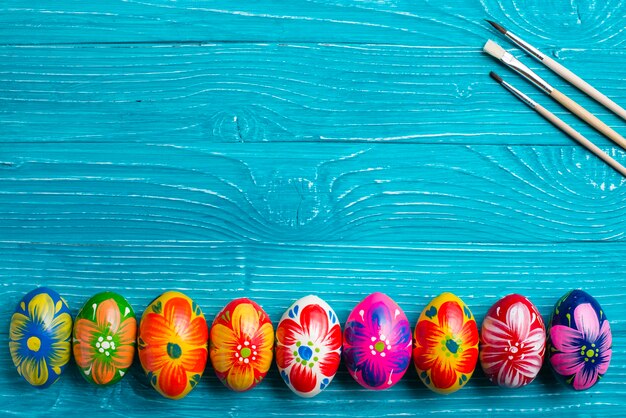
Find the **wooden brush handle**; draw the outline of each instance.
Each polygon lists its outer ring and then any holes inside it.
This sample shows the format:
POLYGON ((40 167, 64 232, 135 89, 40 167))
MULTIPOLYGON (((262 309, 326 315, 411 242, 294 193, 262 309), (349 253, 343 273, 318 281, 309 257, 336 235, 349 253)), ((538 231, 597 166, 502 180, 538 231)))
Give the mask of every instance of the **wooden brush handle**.
POLYGON ((567 96, 556 89, 554 89, 550 94, 554 99, 591 126, 623 148, 626 149, 626 139, 619 134, 595 116, 567 96))
POLYGON ((545 56, 542 61, 549 68, 576 87, 604 106, 623 119, 626 120, 626 110, 601 93, 599 91, 562 65, 551 58, 547 56, 545 56))
POLYGON ((569 125, 553 114, 542 106, 538 104, 534 107, 538 113, 555 126, 575 140, 591 152, 625 177, 626 177, 626 168, 599 148, 589 140, 569 125))

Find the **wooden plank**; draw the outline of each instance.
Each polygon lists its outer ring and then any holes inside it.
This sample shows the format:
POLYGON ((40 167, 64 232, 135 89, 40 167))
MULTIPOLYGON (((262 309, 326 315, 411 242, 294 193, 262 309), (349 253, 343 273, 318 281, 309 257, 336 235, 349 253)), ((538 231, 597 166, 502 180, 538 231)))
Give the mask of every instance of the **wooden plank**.
POLYGON ((6 44, 173 41, 247 41, 397 43, 416 45, 457 45, 480 44, 486 37, 495 35, 482 19, 491 18, 524 35, 534 37, 539 45, 577 48, 595 46, 615 47, 623 44, 626 34, 623 30, 623 15, 620 0, 580 2, 552 2, 548 8, 541 2, 526 2, 522 4, 492 0, 478 0, 445 2, 392 0, 371 2, 300 0, 289 1, 267 0, 248 2, 182 0, 174 2, 163 0, 137 1, 112 0, 105 3, 83 2, 73 0, 25 2, 17 0, 7 0, 0 5, 0 39, 6 44))
POLYGON ((385 291, 401 305, 413 326, 428 300, 445 290, 454 291, 467 302, 480 323, 489 306, 506 293, 517 292, 527 295, 537 306, 546 321, 555 301, 568 289, 582 287, 598 298, 611 322, 613 333, 613 360, 608 372, 600 383, 587 392, 575 392, 558 383, 546 366, 536 381, 521 390, 499 389, 488 382, 480 369, 462 391, 446 397, 432 393, 422 385, 412 367, 402 381, 390 390, 377 392, 364 390, 351 379, 343 365, 333 383, 316 399, 300 399, 283 385, 274 364, 266 380, 249 393, 234 393, 222 387, 209 365, 198 387, 184 401, 166 401, 148 385, 137 362, 123 381, 113 387, 96 389, 80 377, 73 363, 60 381, 44 392, 29 389, 13 369, 8 355, 0 356, 0 387, 13 389, 3 392, 2 412, 28 411, 31 415, 53 412, 59 416, 90 409, 90 415, 120 411, 133 416, 149 414, 153 416, 252 415, 252 408, 268 415, 340 416, 438 415, 451 410, 464 415, 487 413, 491 416, 532 416, 540 413, 620 416, 625 405, 626 387, 626 325, 623 300, 626 295, 626 246, 622 243, 538 245, 451 245, 433 244, 411 247, 291 244, 273 245, 254 243, 138 243, 85 245, 16 243, 0 242, 0 299, 0 316, 5 324, 0 329, 5 354, 9 316, 22 295, 36 285, 47 285, 56 289, 67 299, 74 315, 89 296, 107 288, 122 292, 140 314, 151 299, 167 289, 178 289, 187 293, 201 306, 209 321, 232 297, 249 296, 264 306, 276 326, 278 318, 293 300, 310 293, 318 294, 334 307, 342 324, 355 304, 372 291, 385 291))
MULTIPOLYGON (((112 147, 108 144, 50 144, 7 144, 1 146, 0 185, 0 238, 23 241, 96 242, 135 240, 187 240, 285 242, 398 243, 425 242, 512 242, 623 241, 626 227, 625 179, 580 147, 497 146, 353 144, 307 144, 306 149, 289 143, 237 143, 189 147, 137 144, 112 147)), ((625 164, 626 156, 621 153, 615 157, 625 164)))
MULTIPOLYGON (((4 142, 60 142, 64 141, 141 142, 187 145, 210 142, 331 142, 335 141, 488 144, 570 145, 572 141, 504 91, 487 76, 493 68, 602 146, 614 145, 481 52, 480 45, 470 48, 451 48, 356 45, 203 44, 178 46, 153 45, 34 47, 0 47, 0 136, 4 142)), ((562 50, 558 53, 565 63, 618 102, 626 103, 626 93, 620 69, 626 64, 626 52, 619 50, 562 50)), ((543 68, 541 74, 624 135, 624 123, 543 68)))

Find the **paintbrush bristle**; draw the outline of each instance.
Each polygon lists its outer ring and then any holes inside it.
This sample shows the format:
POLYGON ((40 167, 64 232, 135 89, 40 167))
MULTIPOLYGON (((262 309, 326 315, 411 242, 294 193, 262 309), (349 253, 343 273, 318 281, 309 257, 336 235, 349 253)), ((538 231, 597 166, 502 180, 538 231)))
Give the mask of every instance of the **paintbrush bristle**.
POLYGON ((503 27, 497 23, 490 20, 484 19, 490 24, 497 30, 503 34, 507 34, 507 30, 503 27))
POLYGON ((506 52, 502 47, 493 41, 492 40, 488 40, 484 46, 482 50, 495 58, 499 60, 501 60, 504 55, 506 52))
POLYGON ((492 70, 489 74, 492 79, 493 79, 500 84, 502 84, 503 80, 498 74, 493 71, 492 70))

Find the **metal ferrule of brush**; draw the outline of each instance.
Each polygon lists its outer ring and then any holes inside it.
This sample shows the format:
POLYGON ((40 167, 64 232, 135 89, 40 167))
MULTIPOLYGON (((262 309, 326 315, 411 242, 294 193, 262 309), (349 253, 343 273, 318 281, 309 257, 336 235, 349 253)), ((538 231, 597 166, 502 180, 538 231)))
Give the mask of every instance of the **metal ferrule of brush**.
POLYGON ((510 39, 517 45, 521 48, 540 61, 543 61, 545 55, 542 53, 540 51, 517 36, 507 31, 506 36, 510 39))
POLYGON ((504 88, 510 92, 520 100, 530 107, 534 109, 537 105, 537 103, 529 97, 511 85, 505 81, 502 81, 501 84, 504 88))
POLYGON ((554 89, 553 87, 518 60, 511 54, 506 51, 502 57, 501 56, 501 61, 524 77, 532 83, 546 92, 546 93, 551 94, 554 89))

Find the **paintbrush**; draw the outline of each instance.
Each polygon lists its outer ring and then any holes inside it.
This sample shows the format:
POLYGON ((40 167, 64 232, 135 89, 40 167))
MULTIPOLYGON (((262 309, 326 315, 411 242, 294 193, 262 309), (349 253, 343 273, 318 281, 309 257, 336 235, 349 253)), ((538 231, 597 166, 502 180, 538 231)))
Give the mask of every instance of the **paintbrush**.
POLYGON ((500 25, 490 20, 485 20, 519 47, 524 50, 530 55, 535 58, 560 76, 623 119, 626 120, 626 110, 621 107, 578 76, 556 61, 540 51, 500 25))
POLYGON ((625 177, 626 177, 626 168, 619 163, 578 132, 565 122, 520 91, 505 81, 493 71, 489 75, 503 87, 555 126, 575 140, 625 177))
POLYGON ((521 75, 561 104, 581 119, 626 150, 626 139, 584 108, 548 83, 492 40, 488 40, 483 49, 487 53, 500 61, 521 75))

